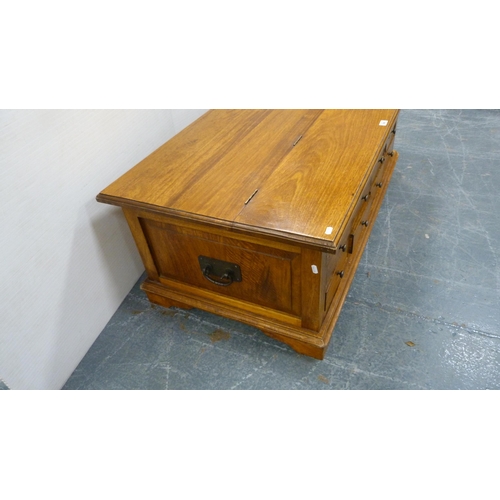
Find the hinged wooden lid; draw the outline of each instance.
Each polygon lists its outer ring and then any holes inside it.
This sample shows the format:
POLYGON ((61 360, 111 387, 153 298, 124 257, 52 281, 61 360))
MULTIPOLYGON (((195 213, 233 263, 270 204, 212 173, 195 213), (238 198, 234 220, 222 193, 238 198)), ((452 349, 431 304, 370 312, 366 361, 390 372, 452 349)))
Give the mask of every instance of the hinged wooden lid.
POLYGON ((253 233, 266 234, 329 249, 337 247, 341 230, 351 214, 373 166, 396 122, 398 110, 212 110, 202 116, 97 195, 98 201, 125 207, 140 208, 253 233))

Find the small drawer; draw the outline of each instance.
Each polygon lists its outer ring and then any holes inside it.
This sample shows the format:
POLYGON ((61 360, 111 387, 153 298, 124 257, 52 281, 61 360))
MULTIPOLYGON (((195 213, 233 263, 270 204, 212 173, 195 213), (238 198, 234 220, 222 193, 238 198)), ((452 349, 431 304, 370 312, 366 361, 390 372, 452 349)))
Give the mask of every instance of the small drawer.
POLYGON ((346 243, 348 253, 353 253, 354 249, 352 245, 352 238, 348 237, 355 229, 363 217, 363 215, 371 205, 373 194, 373 189, 376 172, 375 170, 362 193, 356 205, 354 213, 342 239, 339 247, 346 243))
POLYGON ((362 230, 368 226, 370 222, 370 214, 372 203, 373 203, 375 182, 373 181, 367 197, 363 204, 361 205, 359 210, 353 221, 352 225, 349 232, 349 236, 347 242, 347 253, 352 254, 357 250, 357 239, 362 230))
MULTIPOLYGON (((384 166, 387 159, 384 149, 379 155, 378 159, 373 167, 369 178, 357 202, 354 210, 354 214, 351 218, 350 229, 348 225, 347 233, 353 233, 357 227, 366 215, 365 215, 371 206, 374 197, 377 193, 377 191, 383 184, 384 173, 385 171, 384 166)), ((353 253, 354 250, 350 244, 349 253, 353 253)))
MULTIPOLYGON (((347 251, 343 252, 341 251, 335 263, 336 264, 331 275, 327 284, 327 289, 325 293, 324 304, 324 310, 326 311, 330 305, 336 292, 342 280, 347 273, 347 267, 349 263, 349 254, 347 251)), ((349 236, 347 234, 347 239, 349 236)))
POLYGON ((324 297, 324 307, 325 311, 329 306, 334 295, 345 273, 349 258, 349 251, 350 231, 345 231, 338 246, 335 254, 324 254, 324 273, 325 279, 323 291, 324 297))
POLYGON ((344 233, 336 250, 336 254, 325 254, 326 261, 324 264, 324 273, 327 279, 330 280, 334 270, 337 266, 339 261, 343 255, 349 253, 349 235, 350 231, 348 230, 344 232, 344 233))
POLYGON ((351 231, 349 235, 348 248, 348 253, 351 254, 358 250, 359 245, 358 242, 363 233, 364 233, 372 222, 371 212, 371 208, 373 200, 373 196, 365 206, 363 210, 355 220, 351 228, 351 231))
POLYGON ((377 170, 376 174, 371 187, 372 195, 377 197, 377 193, 383 186, 385 174, 386 169, 385 168, 387 157, 383 155, 379 161, 379 166, 377 170))
POLYGON ((386 149, 386 154, 392 155, 394 143, 395 142, 396 130, 397 123, 395 123, 393 128, 388 139, 386 149))
POLYGON ((394 124, 390 133, 386 140, 386 142, 383 149, 383 154, 386 155, 392 155, 395 138, 396 133, 397 121, 394 124))

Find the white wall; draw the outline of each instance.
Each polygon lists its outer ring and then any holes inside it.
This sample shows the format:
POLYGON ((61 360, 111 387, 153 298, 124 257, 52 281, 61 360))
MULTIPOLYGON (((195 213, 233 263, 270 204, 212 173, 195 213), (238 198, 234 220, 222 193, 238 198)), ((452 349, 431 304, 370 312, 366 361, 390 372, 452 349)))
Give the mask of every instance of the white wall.
POLYGON ((202 114, 203 110, 0 110, 0 378, 12 389, 60 389, 144 270, 120 208, 96 203, 95 196, 105 187, 202 114))

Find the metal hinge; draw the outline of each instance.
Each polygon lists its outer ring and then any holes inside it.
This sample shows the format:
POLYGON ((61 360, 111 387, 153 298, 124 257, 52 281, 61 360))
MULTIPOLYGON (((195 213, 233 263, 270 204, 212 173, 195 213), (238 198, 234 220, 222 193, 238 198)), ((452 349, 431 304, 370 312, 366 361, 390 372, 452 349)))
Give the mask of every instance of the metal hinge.
POLYGON ((244 204, 247 205, 256 194, 258 191, 258 189, 256 189, 252 194, 245 202, 244 204))

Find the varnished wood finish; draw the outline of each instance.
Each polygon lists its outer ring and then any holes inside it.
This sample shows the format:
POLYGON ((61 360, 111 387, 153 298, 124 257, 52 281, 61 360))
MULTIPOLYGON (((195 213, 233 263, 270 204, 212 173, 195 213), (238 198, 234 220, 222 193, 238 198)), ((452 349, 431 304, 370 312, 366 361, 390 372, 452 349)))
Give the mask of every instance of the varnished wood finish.
POLYGON ((261 245, 244 242, 234 238, 214 235, 206 231, 194 230, 177 225, 162 223, 141 218, 142 228, 153 254, 153 260, 160 276, 217 292, 244 300, 251 298, 252 302, 279 310, 298 314, 301 310, 298 298, 293 296, 292 277, 296 273, 295 281, 299 280, 299 271, 294 261, 300 257, 300 252, 293 253, 261 245), (243 278, 242 282, 226 287, 213 284, 204 277, 200 267, 192 265, 197 262, 200 255, 236 264, 240 267, 243 278))
POLYGON ((247 225, 253 225, 287 233, 299 240, 301 235, 335 247, 359 197, 361 187, 366 180, 387 133, 387 126, 379 126, 380 116, 390 117, 391 124, 396 113, 383 110, 341 110, 337 111, 325 111, 305 133, 299 143, 273 171, 252 201, 237 217, 236 222, 247 225), (329 226, 333 228, 331 235, 324 233, 329 226))
POLYGON ((208 112, 100 193, 97 199, 123 208, 148 274, 143 288, 152 302, 167 307, 174 305, 200 308, 257 326, 265 333, 288 344, 298 352, 322 359, 397 161, 397 152, 392 151, 398 110, 216 110, 208 112), (224 288, 212 283, 204 277, 198 261, 200 255, 237 264, 242 271, 242 280, 224 288))

